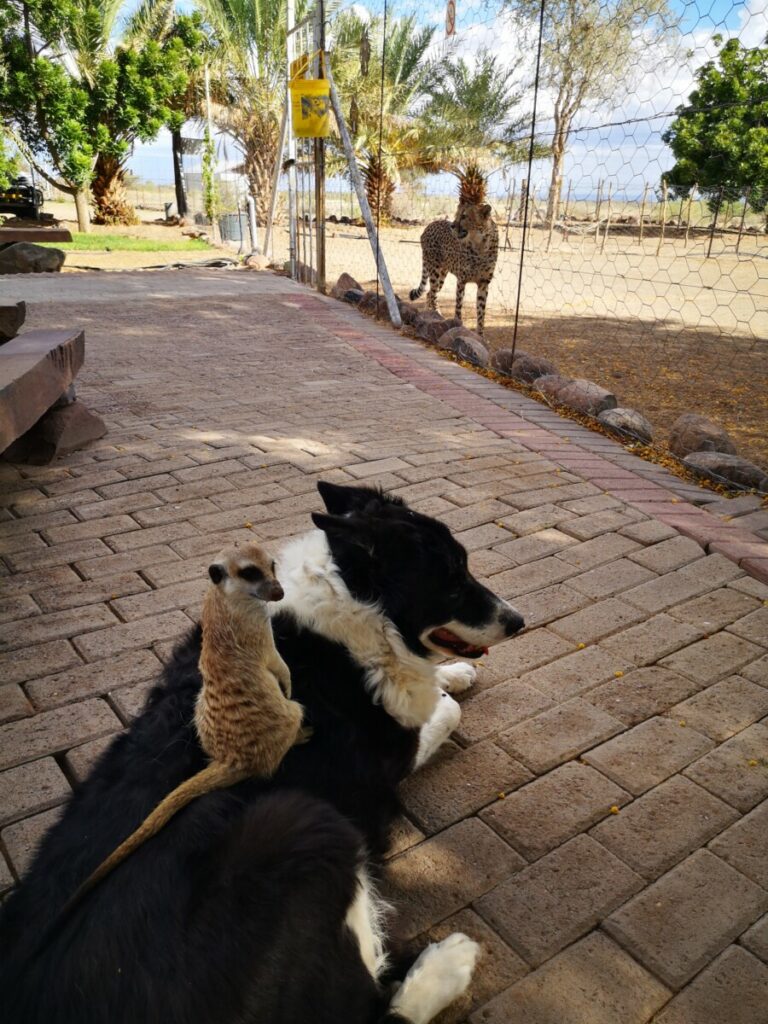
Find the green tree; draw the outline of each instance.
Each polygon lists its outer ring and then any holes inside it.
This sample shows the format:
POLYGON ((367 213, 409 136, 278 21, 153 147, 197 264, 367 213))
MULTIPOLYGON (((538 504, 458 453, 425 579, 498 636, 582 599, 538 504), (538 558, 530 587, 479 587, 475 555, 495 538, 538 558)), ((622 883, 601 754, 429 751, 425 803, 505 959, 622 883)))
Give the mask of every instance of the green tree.
POLYGON ((200 36, 198 16, 179 16, 183 30, 162 43, 150 38, 139 45, 112 45, 121 0, 5 0, 0 17, 0 113, 27 157, 47 181, 75 198, 79 230, 88 230, 89 188, 92 184, 97 222, 114 223, 130 218, 132 212, 124 196, 124 167, 135 140, 151 141, 163 126, 176 124, 182 116, 175 103, 186 89, 190 68, 196 62, 200 36))
POLYGON ((440 62, 428 56, 435 30, 430 27, 419 27, 416 14, 388 22, 385 42, 383 19, 351 11, 340 15, 334 29, 336 45, 332 58, 334 75, 341 97, 350 97, 348 118, 354 146, 360 162, 368 199, 373 212, 386 220, 392 216, 392 198, 404 172, 424 173, 438 168, 426 142, 423 109, 437 80, 440 62))
POLYGON ((5 132, 0 129, 0 189, 6 188, 14 176, 18 174, 20 166, 20 161, 17 153, 9 149, 9 140, 5 132))
MULTIPOLYGON (((554 95, 553 126, 551 144, 552 168, 547 213, 548 222, 557 217, 563 162, 575 117, 588 104, 612 104, 615 108, 632 86, 632 67, 637 67, 640 52, 650 52, 675 27, 665 0, 547 0, 543 14, 541 84, 554 95)), ((518 25, 530 31, 535 41, 538 37, 541 0, 503 0, 518 25)))
MULTIPOLYGON (((501 163, 517 163, 528 158, 528 143, 522 139, 530 116, 520 111, 523 91, 515 82, 522 60, 507 65, 486 50, 480 50, 471 64, 462 58, 457 61, 447 61, 438 67, 430 101, 423 114, 425 126, 425 146, 433 155, 436 163, 455 174, 459 181, 459 197, 462 202, 485 203, 488 169, 501 163)), ((546 155, 546 149, 537 145, 535 156, 546 155)))
POLYGON ((746 48, 736 39, 731 39, 723 45, 720 37, 715 38, 720 48, 717 58, 703 65, 696 74, 696 87, 685 104, 678 107, 675 119, 662 137, 672 150, 677 163, 662 176, 677 195, 687 196, 694 185, 708 198, 711 207, 716 208, 724 201, 731 202, 746 199, 753 210, 764 213, 768 230, 768 38, 764 47, 746 48))

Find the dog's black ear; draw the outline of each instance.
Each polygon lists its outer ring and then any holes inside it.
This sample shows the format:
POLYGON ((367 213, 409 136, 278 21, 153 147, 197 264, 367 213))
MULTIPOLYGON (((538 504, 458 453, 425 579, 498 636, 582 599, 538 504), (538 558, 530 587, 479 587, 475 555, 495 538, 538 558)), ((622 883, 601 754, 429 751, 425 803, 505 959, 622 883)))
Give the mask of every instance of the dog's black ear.
POLYGON ((370 534, 369 525, 358 517, 351 515, 329 515, 321 513, 311 513, 311 517, 315 526, 324 532, 330 537, 335 537, 346 542, 363 546, 370 547, 370 534))
POLYGON ((319 493, 328 512, 334 515, 339 515, 363 508, 379 495, 371 488, 363 487, 343 486, 320 480, 317 485, 319 493))

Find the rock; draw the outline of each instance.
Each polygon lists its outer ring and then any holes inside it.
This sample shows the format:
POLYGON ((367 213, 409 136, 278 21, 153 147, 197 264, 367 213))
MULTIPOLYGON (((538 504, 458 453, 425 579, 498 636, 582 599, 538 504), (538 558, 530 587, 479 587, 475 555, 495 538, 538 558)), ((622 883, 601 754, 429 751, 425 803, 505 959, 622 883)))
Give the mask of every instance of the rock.
POLYGON ((344 301, 354 305, 358 305, 364 294, 364 290, 351 288, 341 297, 343 302, 344 301))
POLYGON ((558 401, 558 395, 565 387, 573 383, 573 379, 557 374, 551 374, 537 378, 534 385, 535 389, 551 401, 558 401))
POLYGON ((559 391, 557 397, 558 402, 582 414, 595 416, 607 409, 613 409, 617 407, 618 403, 615 395, 593 382, 585 379, 575 379, 559 391))
POLYGON ((719 482, 725 481, 768 494, 768 474, 757 465, 734 454, 716 451, 696 451, 685 456, 683 463, 703 475, 719 482))
POLYGON ((427 322, 423 330, 420 334, 426 340, 434 344, 438 344, 442 336, 448 331, 462 326, 460 321, 455 318, 444 319, 427 322))
POLYGON ((486 368, 489 364, 489 355, 488 350, 478 335, 463 326, 457 326, 444 332, 439 339, 438 346, 442 349, 455 353, 459 358, 478 366, 486 368))
POLYGON ((623 407, 603 410, 597 417, 598 421, 613 430, 621 434, 630 436, 650 443, 653 438, 653 428, 650 422, 636 410, 623 407))
POLYGON ((263 271, 269 268, 270 262, 266 256, 260 253, 254 252, 245 258, 244 264, 247 268, 259 271, 263 271))
POLYGON ((501 348, 493 353, 491 360, 491 364, 492 368, 503 374, 508 375, 510 371, 514 359, 522 355, 527 355, 527 353, 523 353, 519 350, 515 350, 514 356, 512 348, 501 348))
POLYGON ((74 380, 84 360, 85 339, 82 331, 52 330, 32 330, 18 336, 0 348, 0 452, 31 428, 60 397, 74 380))
POLYGON ((413 326, 420 315, 419 309, 414 305, 408 302, 400 301, 398 304, 402 321, 404 325, 413 326))
POLYGON ((53 409, 62 408, 72 404, 76 401, 76 391, 75 384, 71 383, 63 393, 51 407, 53 409))
POLYGON ((358 303, 358 308, 363 312, 370 313, 374 313, 377 307, 378 297, 375 292, 366 290, 363 294, 358 303))
POLYGON ((346 273, 342 273, 333 287, 331 291, 331 296, 338 299, 344 299, 345 294, 352 289, 360 292, 364 291, 361 284, 350 275, 346 273))
POLYGON ((46 465, 56 457, 78 450, 90 442, 101 438, 108 431, 102 419, 91 412, 81 403, 76 401, 64 407, 51 409, 28 431, 12 444, 3 455, 4 459, 11 462, 22 462, 37 465, 46 465))
POLYGON ((61 250, 26 242, 15 242, 0 251, 0 274, 10 274, 56 272, 60 271, 65 259, 65 253, 61 250))
POLYGON ((512 378, 525 383, 532 383, 540 377, 553 375, 557 373, 557 369, 552 362, 543 357, 519 353, 515 358, 508 373, 512 378))
POLYGON ((26 315, 26 304, 22 300, 11 305, 4 305, 0 306, 0 345, 15 337, 24 323, 26 315))
POLYGON ((410 325, 412 330, 421 338, 426 340, 430 340, 430 335, 429 330, 432 324, 437 323, 444 323, 444 318, 438 313, 434 313, 431 311, 425 311, 420 313, 410 325))
POLYGON ((729 435, 720 425, 705 417, 695 413, 685 413, 678 418, 671 427, 669 443, 670 450, 682 458, 693 452, 708 451, 736 455, 736 447, 729 435))

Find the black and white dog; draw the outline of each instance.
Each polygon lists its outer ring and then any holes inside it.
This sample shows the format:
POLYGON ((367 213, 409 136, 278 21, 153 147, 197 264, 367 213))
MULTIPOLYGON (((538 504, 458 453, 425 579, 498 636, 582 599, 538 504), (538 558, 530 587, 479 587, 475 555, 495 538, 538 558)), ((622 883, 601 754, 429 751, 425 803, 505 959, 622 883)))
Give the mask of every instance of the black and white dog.
POLYGON ((466 989, 479 951, 474 941, 458 933, 425 949, 403 978, 388 965, 380 902, 372 881, 398 809, 397 784, 436 750, 460 721, 459 706, 448 693, 470 687, 476 670, 467 663, 439 666, 447 658, 473 659, 523 626, 521 616, 470 576, 465 552, 445 526, 372 489, 319 484, 327 513, 312 515, 318 529, 285 548, 277 572, 287 594, 274 620, 275 639, 292 672, 294 698, 304 704, 313 739, 292 749, 274 779, 249 781, 193 802, 111 876, 40 947, 40 940, 70 894, 170 790, 204 765, 193 727, 193 710, 198 688, 199 628, 182 641, 140 717, 108 749, 43 842, 29 872, 5 906, 0 921, 0 983, 6 1024, 352 1024, 397 1021, 425 1024, 466 989))

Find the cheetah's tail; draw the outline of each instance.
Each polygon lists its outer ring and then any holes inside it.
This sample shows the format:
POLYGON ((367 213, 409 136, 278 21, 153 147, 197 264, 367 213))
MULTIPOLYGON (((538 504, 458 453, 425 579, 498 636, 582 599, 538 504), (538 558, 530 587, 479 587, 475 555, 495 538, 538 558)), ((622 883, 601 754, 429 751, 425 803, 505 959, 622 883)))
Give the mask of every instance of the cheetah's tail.
POLYGON ((426 268, 423 268, 422 277, 418 287, 410 291, 409 296, 411 301, 414 301, 423 295, 427 285, 428 279, 428 274, 426 268))

